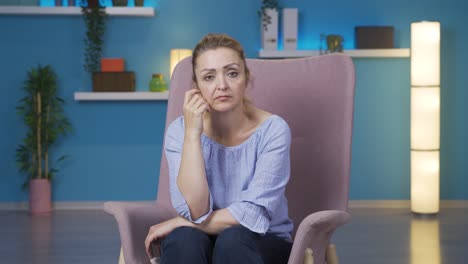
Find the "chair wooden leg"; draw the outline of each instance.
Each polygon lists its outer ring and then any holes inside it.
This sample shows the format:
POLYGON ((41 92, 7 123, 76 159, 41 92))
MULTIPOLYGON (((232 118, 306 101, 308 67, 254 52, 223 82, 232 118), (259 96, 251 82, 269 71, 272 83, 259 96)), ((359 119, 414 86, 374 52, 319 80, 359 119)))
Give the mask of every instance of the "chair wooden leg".
POLYGON ((336 247, 334 244, 329 244, 326 251, 326 263, 329 264, 337 264, 339 263, 337 254, 336 247))
POLYGON ((313 253, 312 249, 308 248, 306 248, 306 250, 304 252, 304 259, 303 264, 314 264, 313 253))
POLYGON ((123 250, 121 247, 120 254, 118 264, 125 264, 125 262, 123 254, 123 250))

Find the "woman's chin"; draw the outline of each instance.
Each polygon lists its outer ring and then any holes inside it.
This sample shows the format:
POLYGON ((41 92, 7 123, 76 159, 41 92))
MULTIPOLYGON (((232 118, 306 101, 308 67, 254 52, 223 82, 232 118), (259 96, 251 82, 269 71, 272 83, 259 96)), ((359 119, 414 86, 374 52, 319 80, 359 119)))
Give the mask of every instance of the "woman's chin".
POLYGON ((233 105, 214 105, 216 106, 211 106, 211 110, 209 111, 219 113, 224 113, 232 111, 235 108, 231 106, 233 105))

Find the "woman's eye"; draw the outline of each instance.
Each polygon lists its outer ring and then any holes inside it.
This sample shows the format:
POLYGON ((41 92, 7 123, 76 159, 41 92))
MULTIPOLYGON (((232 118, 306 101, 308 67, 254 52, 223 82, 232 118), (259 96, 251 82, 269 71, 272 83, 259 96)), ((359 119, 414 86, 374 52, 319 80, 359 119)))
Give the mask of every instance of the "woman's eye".
POLYGON ((228 73, 228 75, 229 77, 234 78, 238 76, 238 72, 232 71, 228 73))
POLYGON ((214 79, 214 76, 210 75, 208 75, 203 78, 205 82, 206 81, 210 81, 214 79))

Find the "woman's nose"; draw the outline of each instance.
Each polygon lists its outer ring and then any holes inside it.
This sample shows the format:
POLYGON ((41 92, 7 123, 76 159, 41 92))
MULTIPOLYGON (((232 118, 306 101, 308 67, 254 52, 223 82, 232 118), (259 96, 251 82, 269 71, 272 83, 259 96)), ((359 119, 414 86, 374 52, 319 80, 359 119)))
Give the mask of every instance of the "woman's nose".
POLYGON ((216 89, 219 90, 223 90, 227 89, 227 86, 226 81, 224 77, 225 76, 220 76, 218 79, 216 86, 216 89))

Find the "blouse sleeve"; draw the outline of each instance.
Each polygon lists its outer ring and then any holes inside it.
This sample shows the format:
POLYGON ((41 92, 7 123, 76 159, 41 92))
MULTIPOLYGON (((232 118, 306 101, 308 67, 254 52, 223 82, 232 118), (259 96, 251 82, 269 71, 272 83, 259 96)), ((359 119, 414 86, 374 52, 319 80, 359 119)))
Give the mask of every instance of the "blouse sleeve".
POLYGON ((178 213, 180 215, 190 221, 198 224, 203 222, 213 211, 213 201, 210 193, 209 197, 209 211, 204 215, 197 219, 192 219, 189 207, 185 199, 179 189, 177 183, 177 179, 180 167, 182 151, 183 147, 184 135, 183 119, 180 117, 173 122, 168 128, 166 132, 165 145, 165 152, 168 164, 170 183, 170 189, 171 201, 174 208, 178 213))
POLYGON ((242 225, 254 232, 264 234, 268 231, 272 215, 276 212, 284 197, 285 188, 290 176, 290 151, 291 135, 289 127, 285 121, 281 119, 281 121, 269 127, 266 131, 267 135, 259 146, 260 150, 258 158, 256 162, 254 175, 246 190, 242 191, 240 200, 231 204, 227 208, 233 217, 242 225))

